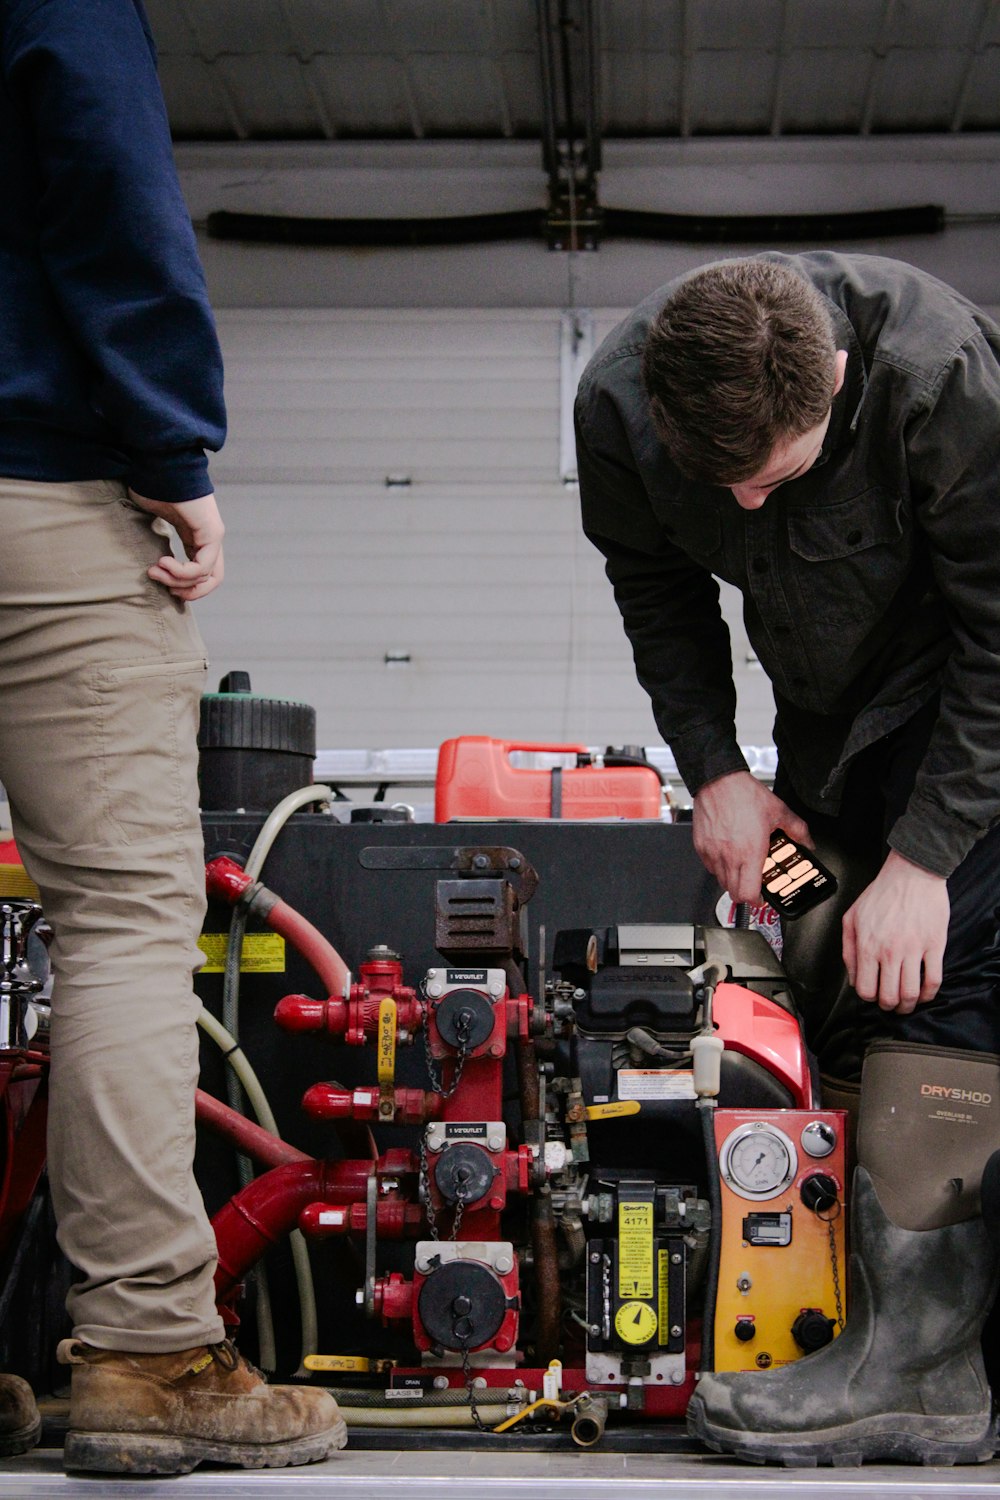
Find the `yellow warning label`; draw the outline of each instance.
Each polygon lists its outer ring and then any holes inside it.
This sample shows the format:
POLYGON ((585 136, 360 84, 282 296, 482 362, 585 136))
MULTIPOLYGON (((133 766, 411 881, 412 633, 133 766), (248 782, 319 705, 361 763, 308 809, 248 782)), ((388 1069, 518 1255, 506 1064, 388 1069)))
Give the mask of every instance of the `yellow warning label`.
POLYGON ((657 1331, 657 1316, 652 1307, 645 1302, 630 1301, 622 1304, 619 1308, 615 1318, 615 1328, 618 1335, 624 1342, 635 1345, 647 1343, 657 1331))
POLYGON ((37 902, 41 901, 38 888, 20 864, 0 863, 0 898, 9 899, 25 899, 37 902))
POLYGON ((377 1076, 380 1084, 393 1083, 395 1060, 397 1007, 394 999, 386 998, 380 1002, 378 1022, 377 1061, 377 1076))
POLYGON ((621 1200, 619 1204, 619 1298, 653 1298, 653 1207, 651 1203, 621 1200))
MULTIPOLYGON (((285 939, 277 933, 246 933, 243 942, 240 967, 242 973, 284 973, 286 968, 285 939)), ((202 933, 198 940, 198 945, 207 957, 202 969, 203 973, 224 973, 225 960, 228 938, 226 933, 202 933)))
POLYGON ((669 1289, 668 1285, 669 1265, 669 1252, 665 1250, 659 1250, 657 1257, 658 1289, 658 1319, 660 1331, 659 1343, 662 1345, 668 1343, 669 1315, 669 1289))

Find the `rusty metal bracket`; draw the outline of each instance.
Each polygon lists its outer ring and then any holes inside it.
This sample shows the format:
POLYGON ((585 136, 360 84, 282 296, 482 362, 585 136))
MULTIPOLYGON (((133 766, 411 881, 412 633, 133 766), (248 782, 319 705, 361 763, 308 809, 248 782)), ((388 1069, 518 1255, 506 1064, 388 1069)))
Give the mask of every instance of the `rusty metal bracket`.
POLYGON ((431 872, 449 873, 466 878, 504 879, 512 888, 520 905, 527 904, 538 887, 538 875, 528 859, 519 850, 506 846, 414 846, 394 847, 377 845, 364 847, 359 853, 358 859, 363 868, 374 870, 425 870, 431 872))

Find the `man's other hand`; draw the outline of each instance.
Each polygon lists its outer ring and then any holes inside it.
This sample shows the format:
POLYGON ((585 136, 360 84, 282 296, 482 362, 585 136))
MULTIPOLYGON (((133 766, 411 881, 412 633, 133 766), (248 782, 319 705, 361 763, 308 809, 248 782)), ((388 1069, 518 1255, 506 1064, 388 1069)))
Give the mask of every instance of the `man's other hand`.
POLYGON ((149 578, 162 585, 176 598, 189 602, 205 597, 221 584, 224 574, 222 543, 225 529, 213 494, 180 503, 171 503, 152 500, 130 490, 129 494, 134 503, 150 513, 167 521, 177 532, 188 560, 183 561, 168 552, 147 570, 149 578))
POLYGON ((708 870, 736 902, 757 902, 761 900, 762 873, 772 831, 779 827, 794 841, 813 847, 808 825, 766 787, 748 772, 733 772, 708 783, 695 794, 693 805, 693 839, 695 850, 708 870))
POLYGON ((882 1009, 909 1015, 918 1004, 931 1000, 939 989, 951 907, 945 879, 912 863, 891 850, 880 872, 843 917, 843 957, 850 983, 862 1000, 877 1001, 882 1009))

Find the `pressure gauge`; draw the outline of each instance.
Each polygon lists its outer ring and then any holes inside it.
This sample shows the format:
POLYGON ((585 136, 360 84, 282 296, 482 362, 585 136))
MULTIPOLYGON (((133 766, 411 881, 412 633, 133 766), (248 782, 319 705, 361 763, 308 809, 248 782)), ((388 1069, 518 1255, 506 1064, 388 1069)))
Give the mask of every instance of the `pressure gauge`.
POLYGON ((768 1123, 756 1122, 738 1126, 724 1141, 720 1155, 720 1167, 723 1178, 733 1191, 746 1199, 763 1200, 773 1198, 786 1189, 793 1180, 797 1170, 797 1153, 792 1141, 783 1131, 768 1123))

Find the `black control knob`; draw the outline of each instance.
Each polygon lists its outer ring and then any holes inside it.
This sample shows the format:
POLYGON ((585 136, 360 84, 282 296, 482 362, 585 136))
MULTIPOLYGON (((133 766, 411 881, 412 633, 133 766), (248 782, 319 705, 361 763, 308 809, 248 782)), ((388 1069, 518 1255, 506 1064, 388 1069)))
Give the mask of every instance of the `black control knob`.
POLYGON ((484 1044, 493 1032, 495 1015, 489 996, 482 992, 469 989, 456 989, 444 996, 437 1004, 434 1012, 440 1037, 447 1046, 470 1051, 484 1044))
POLYGON ((800 1197, 806 1208, 815 1213, 825 1213, 832 1209, 839 1201, 838 1183, 829 1175, 821 1172, 815 1172, 805 1178, 800 1187, 800 1197))
POLYGON ((830 1343, 833 1338, 834 1320, 826 1317, 821 1309, 804 1309, 795 1320, 791 1328, 791 1334, 797 1345, 806 1353, 814 1352, 830 1343))
POLYGON ((739 1317, 735 1325, 734 1331, 736 1338, 744 1344, 753 1340, 756 1332, 754 1320, 748 1317, 739 1317))
POLYGON ((505 1288, 491 1266, 467 1260, 453 1260, 434 1267, 423 1283, 417 1296, 417 1318, 430 1341, 452 1351, 476 1350, 493 1339, 502 1325, 508 1306, 505 1288))
POLYGON ((488 1153, 481 1147, 470 1142, 461 1141, 447 1146, 438 1160, 434 1170, 435 1182, 444 1199, 451 1204, 470 1204, 483 1198, 492 1187, 497 1171, 488 1153))

